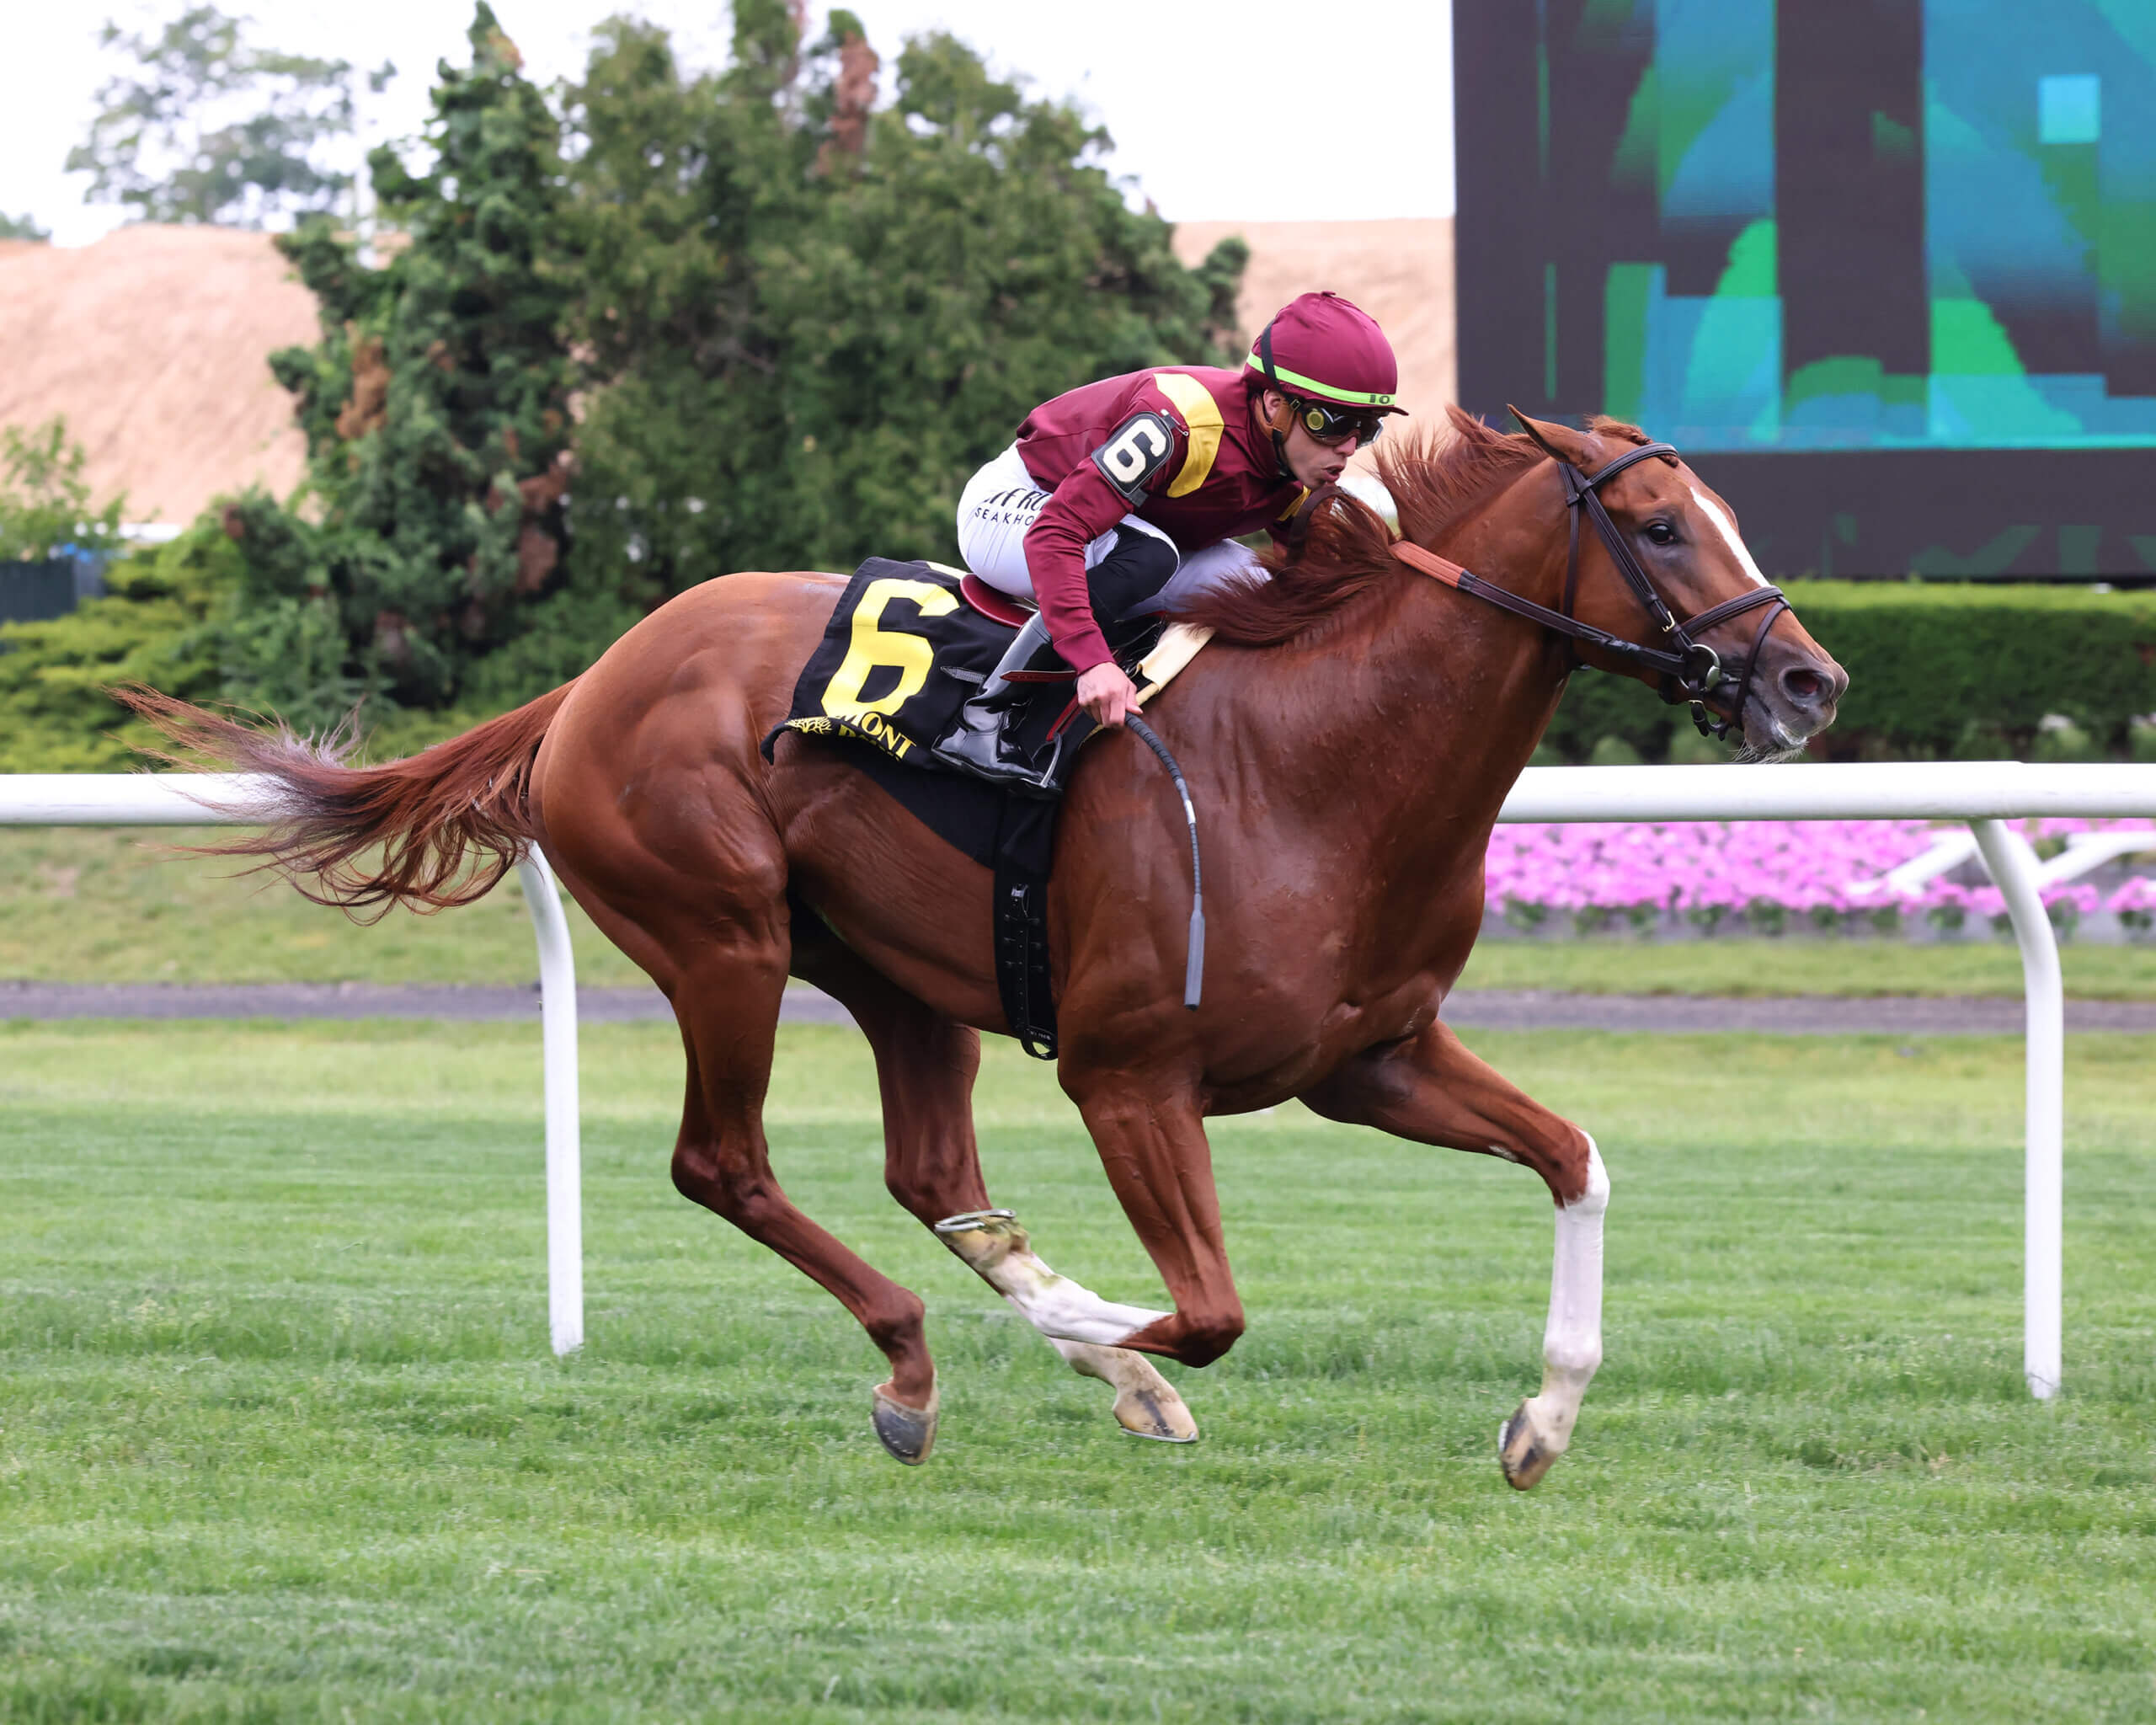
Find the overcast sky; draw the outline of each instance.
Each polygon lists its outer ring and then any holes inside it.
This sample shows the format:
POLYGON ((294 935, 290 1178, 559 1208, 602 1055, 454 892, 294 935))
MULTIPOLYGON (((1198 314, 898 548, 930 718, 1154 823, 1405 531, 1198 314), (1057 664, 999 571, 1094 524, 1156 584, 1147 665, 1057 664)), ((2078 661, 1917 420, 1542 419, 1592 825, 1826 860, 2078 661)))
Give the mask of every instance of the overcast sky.
MULTIPOLYGON (((1453 211, 1449 0, 1352 0, 1346 5, 1248 0, 853 0, 888 69, 908 35, 945 28, 985 53, 999 72, 1023 74, 1038 93, 1074 98, 1116 138, 1112 170, 1132 178, 1171 220, 1265 220, 1449 216, 1453 211)), ((126 29, 148 31, 180 12, 184 0, 87 4, 8 0, 9 53, 0 64, 0 212, 33 215, 63 243, 86 243, 119 222, 120 211, 83 204, 82 179, 61 171, 67 151, 84 136, 99 84, 114 69, 96 44, 107 14, 126 29)), ((225 0, 255 19, 258 45, 374 65, 392 60, 401 75, 364 113, 370 137, 408 134, 419 125, 436 61, 462 58, 469 13, 461 0, 366 0, 355 6, 324 6, 316 0, 225 0)), ((675 0, 616 6, 606 0, 498 0, 496 11, 537 79, 547 82, 580 69, 594 21, 622 9, 669 27, 686 60, 712 65, 722 60, 730 27, 723 5, 675 0)), ((812 28, 820 34, 827 6, 813 0, 812 28)))

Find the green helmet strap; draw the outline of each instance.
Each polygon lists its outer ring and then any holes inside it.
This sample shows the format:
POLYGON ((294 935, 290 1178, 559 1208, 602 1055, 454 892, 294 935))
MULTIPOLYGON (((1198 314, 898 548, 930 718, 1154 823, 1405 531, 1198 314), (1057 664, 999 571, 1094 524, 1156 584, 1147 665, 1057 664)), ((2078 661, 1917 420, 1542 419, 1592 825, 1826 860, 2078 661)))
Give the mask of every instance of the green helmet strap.
MULTIPOLYGON (((1268 321, 1259 336, 1258 347, 1264 377, 1272 388, 1284 397, 1286 393, 1275 371, 1271 340, 1272 319, 1268 321)), ((1266 424, 1274 448, 1280 477, 1292 483, 1295 477, 1285 454, 1285 434, 1270 416, 1267 416, 1266 424)))

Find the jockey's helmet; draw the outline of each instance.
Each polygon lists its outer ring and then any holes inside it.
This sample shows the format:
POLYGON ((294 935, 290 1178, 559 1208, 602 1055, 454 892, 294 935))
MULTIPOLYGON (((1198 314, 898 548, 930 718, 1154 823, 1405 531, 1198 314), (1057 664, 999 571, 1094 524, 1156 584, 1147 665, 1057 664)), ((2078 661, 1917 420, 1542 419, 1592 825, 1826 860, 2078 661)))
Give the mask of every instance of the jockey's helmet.
MULTIPOLYGON (((1246 360, 1245 371, 1252 387, 1273 387, 1294 402, 1315 409, 1348 408, 1371 424, 1376 416, 1406 411, 1396 403, 1397 362, 1391 346, 1377 323, 1345 297, 1330 291, 1304 293, 1280 309, 1261 332, 1246 360)), ((1335 417, 1321 412, 1312 415, 1322 422, 1335 417)))

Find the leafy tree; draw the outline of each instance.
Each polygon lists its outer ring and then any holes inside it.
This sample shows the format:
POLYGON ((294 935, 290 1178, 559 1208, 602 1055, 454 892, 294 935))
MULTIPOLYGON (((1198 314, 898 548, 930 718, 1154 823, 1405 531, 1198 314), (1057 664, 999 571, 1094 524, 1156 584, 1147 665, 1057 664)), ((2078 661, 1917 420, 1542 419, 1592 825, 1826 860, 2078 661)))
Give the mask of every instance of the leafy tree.
MULTIPOLYGON (((85 142, 69 152, 66 169, 92 175, 84 200, 130 206, 141 221, 265 227, 337 206, 352 185, 352 176, 331 164, 336 146, 355 133, 356 75, 350 63, 259 49, 243 40, 244 19, 227 15, 212 5, 195 5, 153 35, 125 33, 108 21, 99 38, 104 48, 121 50, 140 69, 109 78, 99 92, 99 109, 85 142)), ((366 77, 369 89, 378 93, 395 72, 387 62, 366 77)))
POLYGON ((89 487, 81 474, 87 456, 80 445, 67 441, 64 417, 56 416, 29 431, 13 426, 0 427, 0 559, 45 558, 69 547, 88 552, 109 549, 120 545, 119 527, 124 499, 115 498, 101 507, 93 508, 89 487))
POLYGON ((42 243, 51 241, 51 232, 39 224, 33 215, 27 212, 19 217, 0 211, 0 240, 26 240, 42 243))
POLYGON ((569 91, 574 231, 584 262, 578 323, 596 387, 579 441, 578 567, 629 570, 644 602, 736 568, 847 567, 868 554, 950 556, 957 493, 974 467, 1006 445, 1032 405, 1091 378, 1157 363, 1221 362, 1246 249, 1231 240, 1193 273, 1171 255, 1168 223, 1132 210, 1094 157, 1107 140, 1066 106, 1027 100, 959 42, 940 34, 913 40, 899 57, 894 105, 871 111, 877 60, 853 14, 835 9, 827 36, 803 51, 796 16, 781 0, 738 0, 732 65, 718 75, 685 76, 659 30, 618 20, 605 27, 584 83, 569 91))
POLYGON ((182 694, 232 698, 322 729, 365 697, 399 741, 428 738, 451 713, 494 711, 577 673, 648 606, 695 581, 744 566, 846 566, 866 553, 947 555, 957 489, 1035 402, 1091 377, 1156 362, 1219 360, 1245 254, 1231 242, 1194 273, 1175 262, 1166 223, 1132 210, 1092 158, 1105 140, 1065 107, 1027 101, 948 37, 914 42, 899 61, 897 105, 874 109, 876 58, 850 13, 807 49, 782 0, 739 0, 733 62, 718 74, 684 76, 661 32, 616 21, 573 97, 572 149, 484 4, 476 10, 469 67, 443 67, 420 166, 379 150, 369 160, 382 214, 404 241, 376 262, 318 220, 277 241, 318 301, 321 340, 271 356, 308 442, 308 478, 290 500, 248 494, 192 530, 179 562, 129 563, 110 600, 13 637, 0 671, 0 721, 65 765, 103 759, 101 683, 135 675, 182 694))
POLYGON ((515 696, 517 684, 572 674, 627 620, 616 601, 591 605, 562 579, 571 369, 563 328, 572 285, 549 259, 562 200, 557 124, 484 3, 470 29, 471 67, 443 68, 425 140, 431 160, 416 173, 386 149, 370 158, 381 213, 408 238, 380 268, 363 263, 355 246, 316 222, 277 242, 319 301, 322 342, 271 355, 274 373, 295 394, 310 454, 305 494, 288 508, 258 494, 232 507, 226 518, 243 562, 243 605, 228 635, 237 696, 309 725, 328 723, 361 695, 430 708, 515 696), (467 686, 490 658, 493 680, 467 686))

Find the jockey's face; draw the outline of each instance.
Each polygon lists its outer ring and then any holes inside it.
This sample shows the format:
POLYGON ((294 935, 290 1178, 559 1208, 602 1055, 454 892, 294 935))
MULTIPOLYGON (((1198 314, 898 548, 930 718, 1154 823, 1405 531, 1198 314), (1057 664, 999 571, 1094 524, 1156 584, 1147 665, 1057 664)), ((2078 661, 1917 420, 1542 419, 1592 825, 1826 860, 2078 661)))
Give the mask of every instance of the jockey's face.
POLYGON ((1287 421, 1283 457, 1297 483, 1312 489, 1326 483, 1338 480, 1360 443, 1352 435, 1334 443, 1320 443, 1304 428, 1299 419, 1289 412, 1282 393, 1269 389, 1261 392, 1257 403, 1260 417, 1268 428, 1287 421))

